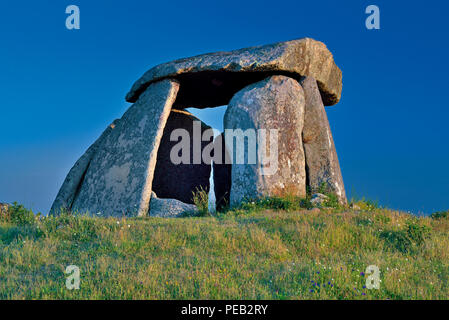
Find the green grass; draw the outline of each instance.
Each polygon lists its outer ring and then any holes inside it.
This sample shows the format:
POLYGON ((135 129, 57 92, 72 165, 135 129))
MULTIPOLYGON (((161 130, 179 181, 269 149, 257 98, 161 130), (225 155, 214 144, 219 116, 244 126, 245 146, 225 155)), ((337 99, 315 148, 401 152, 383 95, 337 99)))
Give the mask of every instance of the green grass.
POLYGON ((7 216, 0 218, 0 299, 449 299, 449 215, 439 214, 433 217, 420 218, 362 203, 357 204, 358 210, 335 208, 306 210, 307 201, 292 198, 266 199, 252 202, 213 216, 171 219, 155 218, 108 219, 73 215, 34 218, 21 206, 15 205, 7 216), (66 279, 65 268, 70 265, 79 266, 81 274, 81 290, 68 290, 65 286, 66 279), (381 282, 379 290, 364 288, 367 276, 363 273, 369 265, 379 266, 381 282))

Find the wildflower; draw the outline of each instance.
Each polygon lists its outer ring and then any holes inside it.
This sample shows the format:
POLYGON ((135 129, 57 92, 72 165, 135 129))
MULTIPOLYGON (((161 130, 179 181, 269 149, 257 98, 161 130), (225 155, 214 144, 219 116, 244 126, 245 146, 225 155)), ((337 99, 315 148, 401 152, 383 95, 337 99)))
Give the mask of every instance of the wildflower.
POLYGON ((363 276, 365 275, 364 272, 360 272, 360 275, 363 276))
POLYGON ((367 294, 363 293, 361 294, 365 296, 367 294))

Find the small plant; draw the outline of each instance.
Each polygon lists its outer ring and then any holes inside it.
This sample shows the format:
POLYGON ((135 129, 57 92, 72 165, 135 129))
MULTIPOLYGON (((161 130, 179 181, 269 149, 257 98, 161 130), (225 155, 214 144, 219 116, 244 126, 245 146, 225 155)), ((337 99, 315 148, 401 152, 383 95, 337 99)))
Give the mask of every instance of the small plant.
POLYGON ((250 211, 269 210, 280 210, 289 212, 299 210, 305 207, 308 203, 311 207, 310 199, 307 201, 296 196, 290 195, 286 195, 282 197, 266 197, 259 199, 243 201, 239 208, 250 211))
POLYGON ((201 187, 196 190, 196 191, 191 194, 193 194, 192 198, 194 203, 198 210, 198 216, 210 216, 211 214, 209 210, 209 197, 208 192, 201 187))
POLYGON ((317 189, 316 192, 317 193, 325 194, 330 193, 329 187, 327 183, 324 182, 323 181, 317 189))
POLYGON ((20 205, 16 202, 15 201, 11 207, 9 207, 8 214, 6 217, 7 221, 17 225, 29 225, 34 223, 36 219, 36 217, 32 211, 27 209, 22 205, 20 205))
POLYGON ((415 243, 415 244, 419 246, 423 244, 426 239, 430 237, 430 233, 431 231, 429 227, 425 226, 413 221, 408 221, 407 224, 407 234, 411 241, 415 243))
POLYGON ((252 214, 267 210, 285 211, 287 212, 298 211, 302 209, 309 209, 313 208, 313 204, 310 201, 310 197, 302 198, 292 195, 285 195, 283 196, 265 197, 257 199, 246 199, 237 206, 235 206, 221 212, 222 214, 229 215, 233 215, 252 214))
POLYGON ((374 211, 380 208, 378 202, 371 200, 363 198, 360 200, 351 199, 351 207, 354 209, 365 211, 374 211))
POLYGON ((406 228, 402 230, 395 230, 385 231, 381 232, 380 237, 385 240, 388 245, 393 248, 403 253, 407 253, 411 252, 415 248, 421 246, 430 235, 430 228, 426 226, 413 221, 408 221, 406 224, 406 228))
POLYGON ((449 209, 448 211, 444 211, 436 212, 431 214, 431 218, 436 220, 441 219, 449 218, 449 209))
POLYGON ((401 252, 402 253, 406 253, 410 251, 412 247, 412 242, 405 231, 403 230, 392 230, 388 231, 385 231, 381 232, 380 237, 381 238, 386 242, 388 246, 397 250, 401 252))
POLYGON ((300 209, 300 199, 297 197, 288 195, 284 197, 277 197, 265 198, 262 202, 262 203, 266 209, 281 210, 288 211, 292 211, 300 209))
MULTIPOLYGON (((337 195, 332 191, 327 183, 323 182, 322 182, 318 188, 317 187, 316 193, 325 195, 327 197, 326 198, 321 205, 323 207, 337 209, 342 209, 343 207, 340 203, 337 195)), ((312 196, 309 192, 308 197, 312 196)))
POLYGON ((306 198, 300 200, 300 207, 305 209, 309 209, 308 210, 313 208, 314 206, 311 201, 311 199, 309 195, 307 195, 306 198))
POLYGON ((339 201, 337 195, 333 193, 328 193, 324 195, 328 196, 327 197, 323 204, 324 206, 325 207, 337 209, 341 209, 342 207, 342 206, 339 201))
POLYGON ((385 214, 378 214, 374 216, 374 219, 378 222, 385 224, 387 224, 391 222, 391 218, 387 215, 385 214))

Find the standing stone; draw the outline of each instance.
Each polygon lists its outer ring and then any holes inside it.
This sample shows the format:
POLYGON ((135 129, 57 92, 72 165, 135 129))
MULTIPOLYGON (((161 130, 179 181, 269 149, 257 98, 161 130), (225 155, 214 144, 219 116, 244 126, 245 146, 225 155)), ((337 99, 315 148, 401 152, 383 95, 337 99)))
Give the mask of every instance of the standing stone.
POLYGON ((220 161, 213 161, 213 171, 214 191, 216 199, 216 210, 221 211, 227 207, 230 203, 230 199, 232 170, 232 165, 225 159, 229 158, 229 152, 227 152, 225 145, 224 137, 224 133, 222 133, 214 139, 214 151, 221 151, 221 156, 220 161))
POLYGON ((112 124, 108 126, 102 134, 88 149, 75 164, 69 172, 65 179, 51 208, 50 214, 59 215, 63 211, 70 211, 74 200, 83 182, 85 174, 92 159, 104 140, 116 126, 119 120, 115 120, 112 124))
MULTIPOLYGON (((234 96, 229 105, 224 118, 224 129, 241 129, 246 132, 247 128, 256 135, 260 135, 259 129, 265 129, 267 134, 266 143, 267 147, 266 156, 258 157, 256 164, 250 164, 251 148, 244 148, 245 164, 236 164, 237 143, 231 148, 233 137, 225 130, 225 139, 233 161, 232 168, 232 182, 230 199, 231 205, 238 203, 245 199, 253 199, 265 196, 277 196, 292 195, 301 197, 306 195, 306 184, 305 161, 302 139, 305 100, 303 90, 299 83, 294 79, 283 76, 271 76, 262 81, 249 86, 240 91, 234 96), (277 150, 278 156, 267 166, 261 165, 265 160, 272 157, 277 150), (272 134, 273 128, 277 133, 277 139, 270 146, 272 134)), ((257 142, 257 153, 261 152, 263 144, 257 142)))
POLYGON ((306 161, 307 181, 312 193, 318 192, 323 185, 327 187, 330 191, 335 193, 342 204, 347 204, 345 191, 338 158, 327 116, 317 83, 312 77, 306 77, 302 79, 301 84, 304 90, 306 100, 305 111, 305 122, 303 132, 303 138, 306 161))
POLYGON ((203 133, 211 128, 187 111, 175 110, 174 108, 171 112, 165 127, 158 153, 156 166, 153 183, 153 191, 157 194, 159 198, 173 198, 189 204, 193 204, 192 193, 202 189, 208 193, 210 188, 210 184, 211 164, 203 161, 201 156, 205 147, 212 142, 213 137, 208 141, 202 141, 203 133), (189 141, 188 145, 190 152, 187 163, 174 164, 171 159, 170 154, 174 146, 181 142, 178 137, 176 141, 171 141, 171 133, 177 129, 183 129, 188 133, 189 141), (194 153, 198 155, 201 163, 194 164, 194 153), (201 143, 196 151, 194 145, 194 139, 201 143), (198 130, 194 132, 195 125, 198 130))
POLYGON ((95 213, 100 213, 104 216, 142 216, 147 215, 151 197, 152 185, 158 150, 165 125, 179 88, 179 83, 173 80, 167 79, 152 84, 148 87, 135 104, 129 108, 118 123, 116 127, 104 140, 91 161, 78 195, 72 207, 72 211, 95 213))

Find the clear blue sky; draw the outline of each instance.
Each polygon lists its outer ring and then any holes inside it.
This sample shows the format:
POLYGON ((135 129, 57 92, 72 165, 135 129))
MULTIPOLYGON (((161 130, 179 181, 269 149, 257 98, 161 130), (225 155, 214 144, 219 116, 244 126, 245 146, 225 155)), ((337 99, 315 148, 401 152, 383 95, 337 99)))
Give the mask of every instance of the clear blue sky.
MULTIPOLYGON (((339 105, 327 109, 339 156, 348 195, 365 196, 386 206, 416 212, 430 212, 449 208, 449 162, 448 97, 449 51, 447 18, 449 6, 445 1, 284 1, 145 1, 141 0, 109 1, 76 0, 70 1, 1 1, 0 9, 0 202, 18 201, 38 211, 47 211, 71 166, 112 120, 121 116, 130 105, 123 99, 134 81, 151 66, 170 60, 208 52, 235 49, 310 36, 327 44, 343 72, 343 95, 339 105), (366 30, 365 25, 365 8, 371 4, 379 5, 381 12, 381 30, 366 30), (81 13, 81 29, 68 31, 65 27, 65 8, 71 4, 79 5, 81 13)), ((221 128, 223 111, 211 110, 196 113, 209 125, 221 128)))

